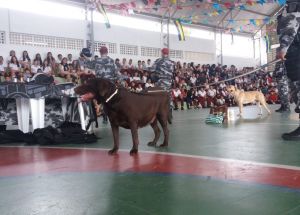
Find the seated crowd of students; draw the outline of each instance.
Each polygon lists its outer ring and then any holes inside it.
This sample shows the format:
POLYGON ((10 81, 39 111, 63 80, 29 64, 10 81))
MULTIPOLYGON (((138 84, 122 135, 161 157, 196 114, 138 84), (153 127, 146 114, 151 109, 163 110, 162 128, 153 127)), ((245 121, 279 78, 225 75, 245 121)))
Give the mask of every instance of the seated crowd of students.
MULTIPOLYGON (((227 104, 229 106, 234 105, 234 98, 227 92, 226 87, 229 85, 235 85, 239 88, 245 91, 254 90, 261 90, 264 94, 268 103, 271 104, 280 103, 278 96, 278 91, 275 82, 270 75, 262 71, 255 73, 227 82, 214 85, 209 85, 216 82, 228 79, 252 70, 253 68, 244 67, 243 69, 237 69, 233 64, 229 67, 214 64, 196 65, 193 63, 185 63, 177 62, 174 69, 172 99, 175 105, 175 110, 180 109, 186 109, 195 108, 195 109, 227 104)), ((88 72, 84 68, 84 64, 85 58, 81 56, 77 59, 73 59, 72 53, 65 57, 60 54, 55 58, 49 51, 44 59, 37 53, 32 60, 27 51, 23 51, 22 55, 19 59, 13 50, 9 52, 9 57, 5 59, 0 55, 0 74, 5 81, 12 81, 15 77, 19 80, 26 80, 38 73, 43 73, 52 76, 56 76, 79 84, 81 78, 88 72)), ((119 59, 115 59, 115 66, 122 75, 124 80, 120 84, 132 91, 139 92, 146 88, 154 86, 155 81, 148 71, 151 70, 152 63, 150 59, 146 61, 138 60, 136 66, 131 59, 123 58, 121 63, 119 59)))

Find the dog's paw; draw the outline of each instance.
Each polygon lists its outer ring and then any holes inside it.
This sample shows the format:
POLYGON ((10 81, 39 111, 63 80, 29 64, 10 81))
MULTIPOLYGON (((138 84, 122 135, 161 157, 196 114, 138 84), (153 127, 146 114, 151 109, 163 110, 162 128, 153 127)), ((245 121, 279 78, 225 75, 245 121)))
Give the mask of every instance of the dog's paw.
POLYGON ((156 143, 152 141, 147 144, 149 146, 156 146, 156 143))
POLYGON ((130 152, 131 157, 132 156, 137 154, 138 153, 138 149, 131 149, 130 152))
POLYGON ((110 155, 113 155, 117 153, 118 149, 116 148, 114 148, 108 151, 109 156, 110 155))
POLYGON ((159 146, 160 147, 167 147, 169 145, 166 143, 164 143, 159 146))

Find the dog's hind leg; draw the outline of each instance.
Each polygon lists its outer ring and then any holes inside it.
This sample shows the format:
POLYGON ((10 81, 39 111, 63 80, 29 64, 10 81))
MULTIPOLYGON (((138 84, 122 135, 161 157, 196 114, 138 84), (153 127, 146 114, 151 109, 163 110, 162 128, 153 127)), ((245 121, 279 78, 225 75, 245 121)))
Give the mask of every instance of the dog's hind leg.
POLYGON ((151 124, 150 124, 154 131, 155 136, 153 141, 149 142, 148 145, 149 146, 156 146, 156 144, 160 136, 161 131, 158 125, 157 120, 156 118, 151 124))
POLYGON ((163 117, 162 116, 158 116, 158 120, 161 125, 163 129, 164 135, 164 140, 163 144, 160 145, 160 147, 164 147, 168 146, 169 136, 169 132, 168 125, 167 116, 163 117))
POLYGON ((137 123, 131 123, 130 127, 132 135, 133 145, 132 149, 130 151, 130 155, 132 155, 137 154, 138 150, 139 141, 138 136, 138 128, 137 123))
POLYGON ((259 107, 260 111, 258 115, 262 116, 262 108, 260 102, 258 100, 257 105, 259 107))
POLYGON ((113 149, 112 149, 107 152, 111 155, 115 154, 115 152, 116 154, 119 148, 119 126, 112 124, 111 125, 112 131, 113 133, 114 145, 113 149))
POLYGON ((264 108, 267 110, 268 114, 271 114, 271 112, 267 105, 266 101, 264 99, 263 102, 261 102, 264 108))

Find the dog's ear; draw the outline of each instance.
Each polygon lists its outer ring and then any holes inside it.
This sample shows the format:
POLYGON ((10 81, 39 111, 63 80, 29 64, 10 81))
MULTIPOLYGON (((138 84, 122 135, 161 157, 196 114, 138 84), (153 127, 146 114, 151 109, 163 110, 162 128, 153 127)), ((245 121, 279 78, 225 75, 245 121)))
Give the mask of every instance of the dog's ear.
POLYGON ((111 90, 113 86, 113 85, 109 80, 100 78, 98 79, 92 79, 90 83, 91 88, 94 90, 95 94, 101 97, 106 97, 110 95, 111 94, 111 90))

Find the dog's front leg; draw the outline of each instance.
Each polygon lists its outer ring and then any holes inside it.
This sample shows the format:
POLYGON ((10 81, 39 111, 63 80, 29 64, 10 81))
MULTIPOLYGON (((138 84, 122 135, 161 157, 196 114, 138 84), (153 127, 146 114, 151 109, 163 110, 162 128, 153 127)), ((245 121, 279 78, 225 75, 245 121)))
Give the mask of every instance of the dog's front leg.
POLYGON ((113 131, 114 146, 108 153, 111 155, 115 154, 115 152, 116 154, 119 148, 119 126, 116 125, 111 123, 112 133, 113 131))
POLYGON ((130 151, 130 155, 132 155, 137 154, 138 150, 139 141, 138 136, 138 127, 136 123, 132 123, 130 126, 131 131, 132 135, 133 145, 132 149, 130 151))
POLYGON ((243 103, 241 102, 238 103, 239 107, 239 112, 238 116, 241 117, 242 117, 243 105, 243 103))

